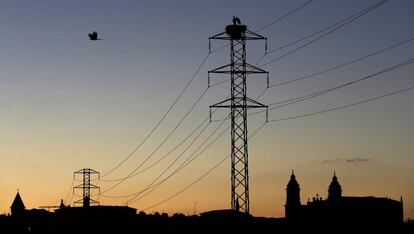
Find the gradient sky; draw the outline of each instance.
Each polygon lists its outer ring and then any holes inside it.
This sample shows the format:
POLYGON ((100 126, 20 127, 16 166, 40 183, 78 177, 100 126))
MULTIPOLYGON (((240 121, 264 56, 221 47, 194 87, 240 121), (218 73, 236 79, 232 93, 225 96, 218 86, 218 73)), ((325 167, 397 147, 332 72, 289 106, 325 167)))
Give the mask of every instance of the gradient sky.
MULTIPOLYGON (((130 1, 124 0, 112 1, 0 0, 0 213, 7 213, 18 188, 27 208, 58 204, 69 193, 74 171, 86 167, 105 173, 118 163, 139 144, 166 111, 191 77, 208 52, 208 37, 221 32, 235 14, 252 30, 260 28, 302 4, 306 0, 276 0, 226 1, 210 0, 162 1, 154 0, 130 1), (86 34, 96 30, 103 41, 90 42, 86 34)), ((414 218, 414 91, 350 108, 300 119, 268 123, 249 143, 251 213, 258 216, 279 217, 284 215, 285 188, 293 168, 301 187, 302 203, 317 194, 326 198, 328 185, 335 170, 345 195, 389 197, 398 200, 403 196, 405 218, 414 218)), ((392 0, 379 8, 311 45, 264 67, 270 74, 270 84, 293 79, 337 65, 381 49, 414 36, 414 0, 392 0)), ((316 0, 303 9, 260 32, 268 38, 269 49, 291 42, 329 25, 377 2, 373 0, 316 0)), ((260 101, 266 104, 314 92, 369 75, 413 57, 414 41, 379 55, 325 74, 315 79, 269 89, 260 101)), ((298 104, 269 112, 269 118, 274 119, 307 113, 346 104, 381 95, 414 85, 413 64, 377 77, 298 104)), ((148 211, 193 213, 196 202, 197 212, 230 207, 230 162, 226 161, 207 177, 177 197, 148 211)), ((228 63, 229 53, 227 48, 210 55, 194 81, 157 131, 127 163, 106 178, 112 179, 124 176, 142 162, 173 128, 207 86, 207 71, 228 63)), ((229 131, 220 140, 180 173, 149 196, 131 205, 139 210, 152 205, 179 191, 215 165, 230 152, 230 135, 229 131)), ((174 134, 148 162, 154 162, 171 149, 208 116, 209 106, 225 98, 229 92, 229 83, 209 89, 201 101, 174 134)), ((157 166, 109 191, 107 195, 121 195, 135 192, 143 188, 161 173, 188 143, 157 166)), ((265 77, 249 77, 248 95, 254 98, 266 87, 265 77)), ((264 52, 263 42, 248 42, 248 62, 255 64, 264 52)), ((256 115, 249 118, 249 131, 253 131, 263 123, 265 115, 256 115)), ((101 203, 122 205, 127 200, 99 197, 101 203)), ((290 50, 286 50, 266 55, 265 62, 290 50)), ((225 109, 214 115, 215 120, 226 115, 225 109)), ((103 191, 114 183, 100 182, 103 191)), ((218 82, 227 77, 213 76, 211 82, 218 82)), ((224 45, 221 41, 212 43, 214 49, 224 45)), ((211 123, 206 132, 211 132, 218 123, 211 123)), ((198 140, 190 152, 199 145, 198 140)))

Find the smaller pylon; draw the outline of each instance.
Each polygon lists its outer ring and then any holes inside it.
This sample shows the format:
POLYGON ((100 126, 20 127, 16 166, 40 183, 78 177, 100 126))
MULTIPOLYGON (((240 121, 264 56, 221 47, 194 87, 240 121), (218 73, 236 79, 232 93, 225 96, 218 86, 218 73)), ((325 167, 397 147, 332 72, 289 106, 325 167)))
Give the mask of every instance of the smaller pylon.
POLYGON ((74 187, 73 188, 73 193, 75 193, 75 189, 82 189, 83 193, 82 199, 79 200, 74 202, 74 204, 78 204, 82 203, 84 208, 85 207, 89 207, 92 203, 93 204, 99 205, 99 202, 92 199, 91 198, 91 189, 97 189, 100 195, 100 187, 97 186, 90 183, 91 181, 91 174, 93 175, 97 175, 97 179, 101 178, 100 177, 100 173, 92 169, 88 168, 85 168, 74 172, 74 180, 76 180, 77 175, 81 174, 83 177, 82 182, 83 180, 83 183, 74 187))

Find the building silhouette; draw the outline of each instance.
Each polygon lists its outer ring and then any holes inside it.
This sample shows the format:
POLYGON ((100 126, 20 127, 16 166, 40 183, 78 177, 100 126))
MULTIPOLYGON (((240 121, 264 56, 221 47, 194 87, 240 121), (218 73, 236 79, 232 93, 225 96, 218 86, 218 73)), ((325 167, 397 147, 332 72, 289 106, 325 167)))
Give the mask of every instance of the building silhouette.
POLYGON ((342 188, 335 173, 328 188, 328 196, 325 200, 317 194, 312 200, 308 200, 307 204, 302 205, 300 201, 300 187, 292 170, 291 177, 287 185, 286 192, 285 216, 287 221, 291 223, 305 223, 318 224, 345 225, 382 226, 393 226, 403 224, 403 202, 394 200, 384 197, 379 197, 367 196, 363 197, 347 196, 342 196, 342 188))
POLYGON ((286 189, 287 194, 285 208, 285 217, 293 218, 294 217, 300 213, 301 204, 300 197, 300 189, 299 184, 296 180, 293 170, 292 169, 292 173, 286 189))
POLYGON ((14 199, 10 208, 11 208, 11 214, 14 216, 19 216, 24 214, 26 210, 25 211, 25 206, 21 197, 19 193, 19 191, 17 191, 17 193, 14 199))
POLYGON ((347 233, 373 233, 386 230, 392 233, 413 233, 414 226, 412 222, 403 223, 403 202, 386 198, 367 196, 363 197, 343 196, 341 185, 335 173, 328 187, 328 194, 326 200, 317 195, 305 204, 301 204, 300 191, 300 185, 293 171, 286 188, 285 217, 278 218, 270 217, 256 217, 245 212, 229 209, 208 211, 195 215, 188 216, 178 213, 171 215, 157 212, 150 214, 125 206, 111 206, 86 204, 83 206, 73 207, 65 205, 62 200, 59 206, 49 206, 56 208, 52 211, 41 209, 26 209, 21 194, 17 192, 11 205, 11 215, 0 215, 0 233, 95 233, 99 232, 110 233, 213 233, 221 232, 242 233, 266 233, 270 232, 289 233, 309 232, 324 233, 342 232, 347 233))

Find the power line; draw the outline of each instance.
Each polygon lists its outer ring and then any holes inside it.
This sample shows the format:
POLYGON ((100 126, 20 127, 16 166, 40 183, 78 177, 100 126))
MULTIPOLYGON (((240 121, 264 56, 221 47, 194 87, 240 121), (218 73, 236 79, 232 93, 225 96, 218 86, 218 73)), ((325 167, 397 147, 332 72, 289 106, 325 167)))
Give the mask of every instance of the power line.
MULTIPOLYGON (((368 58, 385 52, 392 49, 410 42, 414 40, 414 37, 411 37, 411 38, 404 40, 392 45, 374 52, 368 54, 355 59, 353 59, 344 63, 327 68, 323 70, 306 75, 290 80, 277 83, 269 86, 269 88, 272 88, 304 80, 314 78, 320 75, 346 66, 363 60, 368 58)), ((259 98, 265 93, 267 89, 266 89, 259 94, 258 98, 259 98)))
MULTIPOLYGON (((140 171, 137 172, 131 175, 129 178, 136 176, 146 171, 154 166, 167 157, 172 153, 188 139, 210 119, 209 115, 203 122, 201 122, 199 126, 195 129, 184 139, 182 141, 166 154, 155 162, 149 166, 140 171)), ((179 157, 185 153, 194 143, 206 129, 210 124, 211 123, 208 123, 186 148, 180 155, 179 157)), ((134 193, 125 195, 117 195, 119 196, 114 195, 98 194, 104 196, 102 197, 113 198, 124 198, 136 195, 138 192, 134 193)), ((204 145, 206 141, 210 139, 212 136, 217 130, 218 129, 214 130, 212 134, 208 137, 207 138, 203 144, 199 146, 199 147, 191 156, 200 148, 204 145)), ((121 179, 107 180, 103 180, 106 181, 120 181, 124 178, 119 178, 121 179)), ((217 111, 218 110, 214 110, 213 113, 217 111)))
POLYGON ((311 78, 324 73, 343 67, 365 59, 382 53, 389 50, 399 46, 405 44, 414 40, 414 37, 412 37, 408 39, 392 45, 383 49, 374 52, 350 61, 334 66, 312 74, 304 76, 291 80, 278 83, 269 86, 269 88, 284 85, 295 82, 311 78))
POLYGON ((313 2, 315 0, 310 0, 306 2, 298 7, 294 9, 282 16, 273 21, 272 22, 265 25, 256 30, 255 32, 258 32, 263 30, 268 27, 269 27, 274 24, 282 20, 287 17, 303 8, 313 2))
MULTIPOLYGON (((136 202, 144 197, 148 195, 156 189, 163 183, 168 179, 173 176, 177 173, 181 171, 183 169, 194 160, 198 157, 213 144, 226 132, 227 132, 230 127, 227 127, 224 131, 219 134, 211 143, 195 156, 192 158, 190 157, 185 161, 172 173, 167 177, 162 180, 164 181, 162 181, 157 184, 148 192, 142 196, 137 199, 133 201, 133 203, 136 202)), ((256 131, 251 135, 251 137, 256 134, 258 130, 254 130, 256 131)), ((223 123, 226 119, 220 121, 223 123)), ((259 128, 261 129, 264 125, 264 124, 259 128)))
MULTIPOLYGON (((169 179, 176 175, 178 173, 199 156, 202 154, 200 153, 195 156, 190 161, 188 157, 176 170, 171 173, 161 181, 154 185, 154 184, 160 177, 160 176, 155 179, 152 183, 142 190, 136 194, 136 196, 128 201, 127 200, 127 204, 135 203, 145 197, 151 193, 163 184, 169 179), (143 193, 144 193, 145 191, 146 193, 139 197, 137 197, 143 193), (149 191, 147 190, 152 189, 149 191)), ((223 131, 217 138, 217 139, 221 137, 226 131, 223 131)), ((206 147, 202 152, 204 152, 204 150, 210 147, 206 147)))
MULTIPOLYGON (((265 25, 254 31, 254 32, 258 32, 265 29, 266 28, 270 27, 270 26, 275 24, 284 19, 303 8, 314 1, 315 0, 310 0, 308 1, 296 8, 288 12, 284 15, 265 25)), ((229 44, 227 44, 210 51, 210 53, 213 53, 225 48, 229 46, 229 44)))
MULTIPOLYGON (((201 149, 204 145, 215 133, 224 123, 224 121, 222 121, 218 126, 196 150, 185 160, 176 168, 176 170, 171 173, 161 181, 157 184, 155 185, 151 188, 147 187, 146 189, 140 191, 138 195, 139 195, 143 192, 148 191, 146 190, 151 189, 150 191, 138 198, 137 197, 137 196, 129 200, 128 203, 133 203, 141 199, 146 196, 150 193, 152 192, 180 171, 197 158, 216 142, 224 133, 228 131, 229 127, 228 127, 218 135, 217 135, 215 139, 211 142, 202 150, 197 154, 195 156, 195 153, 201 149)), ((153 183, 158 179, 160 178, 157 178, 153 183)))
MULTIPOLYGON (((294 98, 269 104, 269 106, 280 105, 278 104, 288 103, 289 105, 293 100, 295 104, 298 101, 306 100, 329 92, 351 85, 365 80, 373 78, 384 73, 389 72, 408 65, 414 62, 414 58, 411 58, 393 66, 367 76, 362 77, 362 78, 351 81, 334 87, 303 96, 294 98)), ((282 106, 278 106, 274 108, 270 108, 270 110, 275 109, 280 107, 282 106)))
MULTIPOLYGON (((138 150, 141 146, 153 133, 158 127, 159 125, 168 114, 181 96, 199 71, 204 63, 205 63, 209 55, 207 55, 201 64, 192 78, 187 84, 171 107, 170 107, 166 113, 157 124, 151 131, 147 136, 123 161, 114 168, 107 173, 106 173, 101 177, 104 177, 121 166, 127 160, 138 150)), ((292 14, 297 11, 303 8, 315 0, 311 0, 306 2, 300 6, 294 9, 281 17, 280 17, 272 22, 264 26, 263 26, 256 31, 258 31, 262 30, 278 22, 292 14)), ((228 46, 229 45, 225 45, 210 52, 211 53, 213 53, 228 46)), ((125 177, 121 179, 119 180, 123 181, 125 177)), ((144 164, 145 162, 147 160, 144 160, 144 164)), ((116 180, 119 181, 118 179, 116 180)))
MULTIPOLYGON (((145 190, 142 190, 141 193, 147 191, 148 189, 152 189, 140 197, 139 197, 134 200, 132 199, 127 202, 132 203, 134 203, 153 192, 155 190, 169 179, 171 178, 181 171, 188 165, 196 159, 201 155, 209 148, 219 139, 227 132, 230 127, 228 127, 218 135, 205 147, 199 152, 198 152, 201 148, 211 137, 215 132, 214 132, 185 160, 171 173, 166 177, 152 187, 145 190), (196 154, 197 151, 198 153, 196 154)), ((220 125, 221 126, 224 122, 223 120, 220 125)), ((218 131, 219 127, 215 129, 218 131)))
MULTIPOLYGON (((190 187, 194 184, 198 182, 199 180, 189 186, 190 187)), ((212 170, 207 173, 209 173, 216 168, 213 168, 212 170)), ((201 179, 205 177, 203 176, 199 179, 201 180, 201 179)), ((150 208, 145 208, 148 209, 153 207, 148 207, 150 208)), ((188 188, 187 186, 184 190, 188 188)), ((386 1, 383 1, 384 4, 386 1)), ((351 22, 347 22, 347 24, 349 23, 351 22)), ((268 65, 266 64, 262 66, 268 65)), ((180 191, 177 195, 180 193, 181 193, 180 191)), ((355 20, 354 18, 352 21, 355 20)), ((343 24, 341 27, 344 26, 343 24)), ((221 161, 220 165, 222 163, 221 161)), ((159 176, 158 178, 160 178, 159 176)), ((136 202, 135 200, 134 202, 136 202)))
MULTIPOLYGON (((223 120, 221 124, 216 127, 210 134, 193 152, 178 168, 178 170, 194 155, 204 146, 207 142, 217 131, 223 124, 224 122, 227 118, 223 120)), ((125 195, 114 196, 112 195, 105 195, 103 194, 102 196, 110 198, 124 198, 133 196, 141 193, 147 190, 152 188, 153 187, 149 187, 134 193, 129 194, 125 195)), ((200 133, 187 147, 178 157, 181 157, 194 143, 205 129, 205 127, 200 133)), ((197 157, 213 144, 219 137, 223 135, 224 132, 220 134, 211 143, 195 156, 196 157, 197 157)), ((164 182, 165 180, 158 184, 154 186, 158 186, 164 182)), ((177 173, 177 170, 173 172, 173 174, 177 173)), ((172 175, 167 176, 171 178, 172 175)), ((165 172, 161 173, 164 174, 165 172)), ((228 128, 225 129, 228 130, 228 128)))
MULTIPOLYGON (((306 114, 271 120, 268 122, 276 122, 288 120, 301 118, 333 111, 347 108, 365 103, 371 102, 377 100, 387 97, 392 96, 406 92, 412 90, 414 90, 414 86, 411 86, 411 87, 399 90, 383 95, 372 98, 367 99, 357 102, 324 110, 306 114)), ((172 199, 188 189, 197 183, 213 171, 220 165, 228 158, 231 156, 229 155, 228 154, 225 158, 204 174, 198 178, 193 182, 176 193, 169 197, 151 206, 145 208, 142 210, 147 210, 153 208, 162 204, 172 199)), ((254 133, 251 137, 263 128, 265 124, 262 124, 254 133)))
MULTIPOLYGON (((169 197, 151 206, 145 208, 142 210, 147 210, 153 208, 162 204, 170 200, 179 195, 193 186, 200 181, 217 168, 225 161, 230 157, 230 154, 227 155, 227 156, 223 158, 220 162, 213 167, 198 178, 193 182, 182 189, 176 193, 169 197)), ((251 138, 257 133, 264 127, 266 123, 263 123, 259 128, 255 130, 251 136, 248 138, 251 138)))
MULTIPOLYGON (((272 22, 262 27, 257 30, 258 31, 262 30, 278 22, 292 14, 297 11, 303 8, 315 0, 311 0, 306 2, 305 3, 289 12, 281 17, 280 17, 272 22)), ((219 50, 228 46, 229 45, 226 45, 212 51, 213 52, 215 52, 219 50)))
MULTIPOLYGON (((281 82, 270 86, 267 88, 271 88, 291 83, 306 79, 311 78, 324 73, 346 66, 351 64, 365 59, 379 54, 396 47, 408 43, 414 39, 414 37, 398 43, 391 46, 369 54, 347 62, 339 65, 334 66, 312 74, 303 76, 292 80, 281 82)), ((259 64, 264 57, 269 54, 277 50, 287 47, 287 45, 292 45, 303 40, 313 36, 320 33, 341 23, 350 19, 354 20, 355 16, 361 17, 360 13, 369 10, 374 10, 367 8, 351 16, 341 20, 323 29, 313 33, 305 37, 273 50, 268 51, 268 53, 262 56, 256 64, 259 64)), ((223 84, 231 79, 227 79, 216 83, 209 87, 214 87, 223 84)), ((258 100, 268 89, 266 88, 261 92, 257 98, 258 100)), ((346 25, 340 25, 341 28, 346 25)), ((260 66, 261 68, 267 64, 260 66)), ((338 27, 334 30, 339 29, 338 27)), ((291 53, 296 52, 295 50, 291 53)), ((379 4, 384 4, 380 2, 379 4)), ((302 48, 306 46, 305 44, 302 48)), ((332 31, 328 33, 332 33, 332 31)), ((370 6, 373 7, 375 6, 370 6)), ((351 22, 346 22, 349 23, 351 22)))
MULTIPOLYGON (((384 73, 389 72, 408 65, 414 63, 414 58, 411 58, 391 67, 384 69, 380 71, 367 76, 362 77, 362 78, 351 81, 334 87, 316 92, 306 95, 299 97, 289 99, 269 104, 269 106, 270 106, 279 105, 268 109, 270 110, 279 109, 279 108, 287 106, 300 102, 328 93, 345 87, 365 80, 373 78, 384 73)), ((264 111, 258 111, 250 114, 250 115, 259 114, 257 113, 262 113, 264 111)))
MULTIPOLYGON (((167 112, 156 126, 155 128, 154 126, 154 131, 151 131, 147 136, 142 143, 142 144, 138 145, 138 147, 119 164, 113 169, 108 172, 109 173, 104 174, 104 176, 110 173, 118 168, 131 156, 135 153, 138 149, 153 133, 158 126, 169 112, 170 110, 171 112, 172 106, 167 112)), ((198 72, 203 64, 204 64, 208 56, 207 54, 207 56, 202 63, 196 73, 198 73, 198 72)), ((176 100, 177 102, 180 97, 181 97, 183 92, 182 92, 176 100)), ((139 167, 145 163, 149 158, 147 158, 139 167)), ((187 88, 190 82, 189 81, 183 91, 187 88)), ((136 170, 134 170, 132 174, 136 172, 136 170)), ((117 186, 118 185, 116 185, 111 188, 111 189, 117 186)), ((194 75, 192 79, 194 79, 195 76, 194 75)), ((123 178, 128 178, 128 176, 123 178)), ((173 105, 173 107, 176 103, 176 102, 173 105)), ((152 156, 151 154, 150 158, 152 156)), ((191 79, 190 81, 192 81, 191 79)), ((109 191, 108 189, 107 191, 109 191)))
MULTIPOLYGON (((359 18, 370 12, 380 6, 387 2, 389 0, 383 0, 355 14, 346 21, 338 26, 332 29, 310 41, 292 50, 273 59, 261 65, 260 67, 263 67, 268 65, 289 55, 313 43, 334 32, 349 24, 359 18)), ((261 61, 260 59, 259 62, 261 61)))
POLYGON ((147 207, 141 210, 143 210, 144 211, 160 205, 166 202, 179 195, 183 192, 191 187, 197 183, 213 171, 219 166, 227 159, 231 156, 229 155, 227 156, 212 168, 196 180, 184 188, 173 195, 164 200, 161 201, 151 206, 147 207))
POLYGON ((186 113, 176 126, 174 128, 164 139, 152 152, 150 155, 148 155, 146 159, 140 164, 131 172, 125 177, 117 183, 112 186, 104 191, 103 193, 105 193, 113 189, 118 186, 122 183, 127 179, 131 177, 134 173, 154 155, 162 146, 171 136, 178 128, 186 118, 192 111, 202 98, 205 94, 207 92, 208 88, 207 87, 201 95, 200 95, 196 101, 186 113))
POLYGON ((69 197, 72 191, 75 180, 76 179, 72 179, 72 181, 67 194, 65 198, 65 203, 68 204, 70 204, 69 197), (68 202, 69 200, 69 203, 68 202))
MULTIPOLYGON (((199 133, 185 149, 174 161, 174 162, 170 164, 164 172, 159 176, 149 185, 143 190, 145 190, 158 180, 158 178, 162 176, 171 166, 173 166, 176 161, 188 150, 201 135, 207 128, 211 124, 208 124, 204 126, 204 127, 199 133)), ((120 198, 131 197, 136 195, 142 193, 142 189, 141 191, 133 193, 127 195, 115 196, 104 195, 104 197, 113 198, 120 198)), ((150 166, 157 164, 155 163, 159 163, 163 158, 162 158, 156 162, 150 166)), ((139 173, 137 173, 133 175, 137 175, 139 173)), ((149 167, 145 168, 148 169, 149 167)), ((202 126, 201 124, 200 126, 202 126)))
POLYGON ((395 95, 412 90, 414 89, 414 86, 411 86, 411 87, 403 89, 390 93, 372 98, 371 98, 345 105, 327 109, 319 111, 306 114, 299 115, 288 117, 270 120, 268 121, 271 122, 276 122, 301 118, 310 116, 315 115, 322 114, 328 112, 339 110, 347 108, 365 103, 371 102, 376 100, 395 95))
MULTIPOLYGON (((202 132, 208 125, 209 127, 208 118, 207 118, 199 124, 195 129, 178 144, 172 149, 168 152, 162 157, 147 167, 137 172, 130 177, 132 177, 140 174, 148 170, 153 167, 161 161, 169 156, 175 151, 182 145, 194 134, 206 123, 208 124, 203 128, 202 132)), ((110 182, 114 182, 122 180, 124 178, 121 178, 117 179, 109 179, 103 180, 101 181, 110 182)))
MULTIPOLYGON (((165 155, 155 162, 146 168, 130 176, 132 177, 142 173, 143 172, 149 169, 157 164, 168 156, 180 146, 204 124, 210 119, 209 115, 205 120, 182 141, 175 147, 165 155)), ((104 197, 111 198, 124 198, 132 196, 143 192, 141 191, 130 194, 114 196, 115 195, 110 195, 100 194, 104 197)), ((220 124, 205 140, 190 156, 190 157, 194 155, 214 134, 221 126, 223 124, 220 124)), ((205 131, 206 127, 209 126, 209 122, 192 142, 188 145, 187 149, 182 152, 179 157, 187 151, 190 146, 192 146, 201 134, 201 133, 205 131)), ((217 109, 212 112, 214 113, 219 109, 217 109)), ((114 180, 114 181, 118 181, 122 179, 122 178, 118 180, 114 180)), ((225 118, 223 121, 224 122, 225 118)))
MULTIPOLYGON (((195 129, 185 138, 182 141, 166 154, 155 162, 149 166, 140 171, 139 171, 129 177, 133 177, 142 173, 151 168, 167 157, 172 153, 187 140, 210 119, 209 115, 207 118, 202 121, 196 129, 195 129)), ((111 195, 99 194, 104 197, 111 198, 124 198, 128 197, 133 196, 141 192, 135 192, 135 193, 125 195, 121 195, 115 196, 116 195, 111 195)), ((201 131, 196 137, 181 154, 181 155, 185 153, 188 149, 189 147, 193 145, 193 144, 206 129, 209 125, 209 122, 201 131)), ((199 146, 191 156, 193 155, 208 141, 217 130, 218 129, 214 130, 210 136, 208 136, 204 143, 199 146)), ((123 179, 124 178, 119 178, 121 179, 107 180, 103 180, 106 181, 119 181, 123 179)), ((217 109, 213 111, 214 114, 217 110, 217 109)))
POLYGON ((72 193, 71 194, 69 201, 68 200, 67 204, 71 204, 73 199, 75 195, 76 194, 72 193))
POLYGON ((272 53, 277 51, 288 47, 298 43, 312 37, 321 33, 328 30, 329 29, 341 24, 349 20, 358 15, 361 11, 358 12, 352 15, 342 19, 328 26, 309 34, 301 38, 291 42, 285 44, 274 49, 269 50, 268 53, 272 53))
MULTIPOLYGON (((414 63, 414 58, 412 58, 382 70, 352 81, 326 89, 309 94, 298 97, 292 98, 285 100, 272 103, 267 106, 274 106, 276 107, 268 108, 268 110, 272 110, 277 109, 297 103, 316 97, 325 94, 345 87, 365 80, 373 78, 384 73, 392 71, 411 64, 414 63)), ((251 113, 247 114, 249 115, 253 115, 265 112, 267 110, 260 110, 262 111, 258 111, 251 113)), ((214 120, 217 121, 223 121, 223 119, 218 119, 220 120, 214 120)))
MULTIPOLYGON (((281 49, 288 47, 304 40, 310 38, 314 36, 338 25, 339 26, 327 32, 303 45, 296 48, 270 61, 259 67, 262 67, 269 64, 274 62, 299 50, 313 43, 343 27, 367 13, 373 10, 383 4, 388 0, 383 1, 379 2, 354 14, 339 21, 338 21, 331 25, 297 40, 286 44, 275 49, 271 50, 260 58, 256 64, 257 65, 269 54, 281 49)), ((318 74, 310 74, 309 78, 341 67, 340 65, 336 68, 328 69, 318 74)), ((259 94, 257 98, 259 98, 271 87, 268 87, 259 94)), ((301 81, 301 78, 305 79, 308 77, 302 77, 297 79, 301 81)), ((345 66, 349 64, 345 64, 341 66, 345 66)), ((285 84, 290 83, 289 81, 285 84)), ((361 58, 361 60, 365 58, 361 58)), ((350 64, 353 62, 349 63, 350 64)))
POLYGON ((195 78, 200 70, 207 60, 210 54, 207 54, 200 64, 191 78, 186 84, 171 106, 168 109, 157 123, 151 130, 143 140, 135 147, 133 151, 126 156, 122 161, 113 168, 107 172, 102 175, 101 178, 103 178, 111 173, 117 169, 125 163, 128 159, 134 155, 137 151, 152 135, 155 131, 160 125, 171 111, 178 102, 179 100, 195 78))
POLYGON ((210 51, 209 53, 212 54, 210 53, 214 53, 229 46, 229 44, 226 44, 222 46, 210 51))

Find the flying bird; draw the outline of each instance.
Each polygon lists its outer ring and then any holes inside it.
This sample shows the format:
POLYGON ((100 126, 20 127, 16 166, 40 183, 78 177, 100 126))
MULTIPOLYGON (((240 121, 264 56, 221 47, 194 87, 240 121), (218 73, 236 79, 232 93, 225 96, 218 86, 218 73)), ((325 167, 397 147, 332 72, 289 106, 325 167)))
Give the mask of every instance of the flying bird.
POLYGON ((100 38, 98 38, 98 35, 96 31, 93 32, 88 34, 88 35, 90 39, 90 40, 94 41, 99 40, 104 40, 100 38))
POLYGON ((241 22, 239 18, 235 16, 233 16, 233 24, 236 25, 241 25, 241 22))

